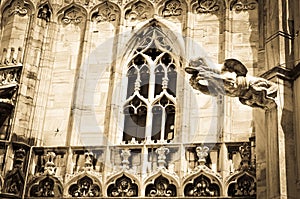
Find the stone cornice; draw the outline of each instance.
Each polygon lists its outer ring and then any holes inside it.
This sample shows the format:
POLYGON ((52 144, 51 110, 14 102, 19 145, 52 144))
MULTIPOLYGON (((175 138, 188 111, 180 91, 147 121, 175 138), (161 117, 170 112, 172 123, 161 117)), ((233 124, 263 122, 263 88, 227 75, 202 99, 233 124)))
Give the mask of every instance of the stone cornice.
POLYGON ((287 69, 283 67, 279 66, 274 67, 271 69, 267 71, 260 75, 260 77, 267 79, 271 79, 275 77, 277 77, 284 80, 291 81, 295 81, 300 75, 300 63, 299 63, 292 69, 287 69))

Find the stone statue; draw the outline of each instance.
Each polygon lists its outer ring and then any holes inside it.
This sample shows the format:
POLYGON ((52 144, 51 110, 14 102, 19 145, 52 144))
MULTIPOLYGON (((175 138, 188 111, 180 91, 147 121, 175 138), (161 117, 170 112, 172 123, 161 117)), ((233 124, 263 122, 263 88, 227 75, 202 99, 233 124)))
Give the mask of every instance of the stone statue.
POLYGON ((248 70, 241 62, 235 59, 227 59, 221 69, 210 67, 203 58, 198 58, 190 61, 189 66, 185 68, 186 73, 192 74, 190 79, 190 83, 193 88, 198 90, 206 94, 216 96, 220 94, 223 95, 227 95, 233 97, 239 97, 239 100, 244 104, 252 107, 267 108, 272 108, 275 104, 274 98, 276 97, 277 93, 277 85, 274 83, 262 78, 253 76, 247 75, 248 70))

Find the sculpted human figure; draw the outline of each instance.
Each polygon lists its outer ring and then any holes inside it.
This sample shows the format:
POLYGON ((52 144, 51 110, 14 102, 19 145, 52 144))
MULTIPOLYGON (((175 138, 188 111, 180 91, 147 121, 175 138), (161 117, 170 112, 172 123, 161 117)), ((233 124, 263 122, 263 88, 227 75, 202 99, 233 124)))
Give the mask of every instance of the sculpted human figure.
POLYGON ((246 67, 239 61, 235 59, 229 59, 225 60, 224 65, 220 69, 211 67, 207 64, 203 58, 199 58, 190 61, 189 66, 185 68, 186 73, 192 74, 190 79, 190 83, 193 88, 198 90, 206 94, 216 96, 220 94, 223 95, 227 95, 233 97, 239 97, 239 99, 243 104, 248 105, 252 107, 269 108, 273 106, 275 102, 274 99, 277 93, 277 88, 276 84, 265 79, 248 75, 248 71, 246 67))

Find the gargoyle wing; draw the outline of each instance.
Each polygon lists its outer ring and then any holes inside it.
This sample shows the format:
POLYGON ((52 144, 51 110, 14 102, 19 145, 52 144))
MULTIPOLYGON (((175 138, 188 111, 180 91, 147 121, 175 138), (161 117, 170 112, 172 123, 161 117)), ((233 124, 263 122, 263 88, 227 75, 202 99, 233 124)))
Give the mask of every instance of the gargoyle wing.
POLYGON ((234 72, 238 75, 236 76, 246 76, 246 75, 248 71, 246 67, 239 61, 235 59, 226 59, 224 63, 224 65, 222 69, 221 68, 221 72, 225 71, 234 72))

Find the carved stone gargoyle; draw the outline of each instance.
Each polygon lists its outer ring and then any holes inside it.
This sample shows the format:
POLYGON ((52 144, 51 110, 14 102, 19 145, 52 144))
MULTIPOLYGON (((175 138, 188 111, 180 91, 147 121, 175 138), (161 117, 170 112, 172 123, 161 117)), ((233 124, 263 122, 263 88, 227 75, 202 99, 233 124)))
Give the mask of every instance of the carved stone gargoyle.
POLYGON ((274 83, 263 78, 251 76, 247 74, 248 72, 247 68, 239 61, 235 59, 226 59, 223 66, 220 69, 215 67, 215 68, 209 66, 206 61, 202 58, 197 58, 189 62, 189 66, 185 68, 186 73, 192 74, 190 79, 190 83, 193 88, 202 92, 205 94, 214 96, 221 95, 225 95, 233 97, 239 97, 240 102, 246 105, 253 107, 257 107, 267 109, 274 107, 276 104, 274 99, 277 95, 277 85, 274 83))

